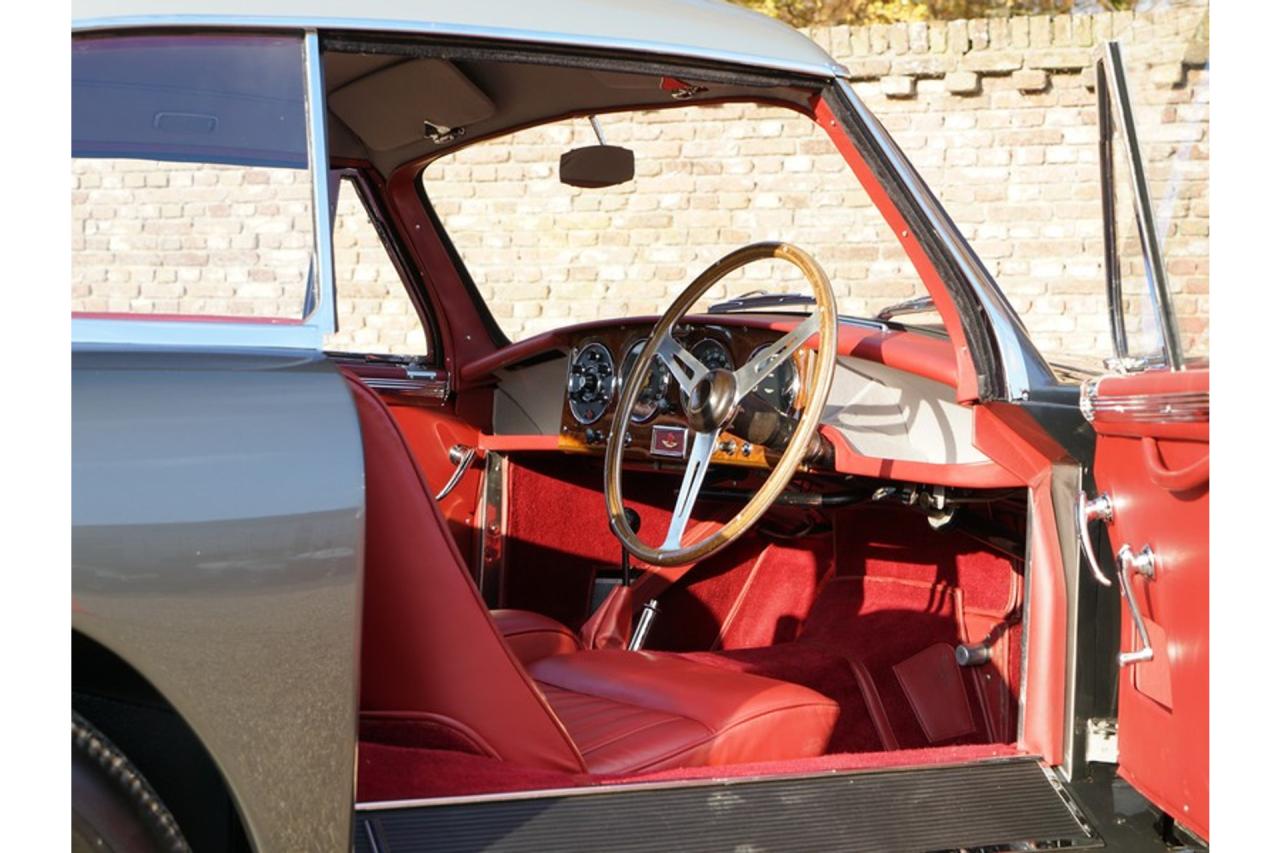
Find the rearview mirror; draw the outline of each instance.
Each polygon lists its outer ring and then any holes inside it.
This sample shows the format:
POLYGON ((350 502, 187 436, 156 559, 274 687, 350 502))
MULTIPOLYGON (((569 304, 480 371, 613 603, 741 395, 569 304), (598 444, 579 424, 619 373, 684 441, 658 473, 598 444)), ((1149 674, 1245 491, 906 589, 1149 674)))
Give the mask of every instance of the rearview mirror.
POLYGON ((559 170, 560 181, 567 185, 584 188, 598 188, 618 185, 633 180, 635 173, 635 156, 632 150, 618 146, 600 144, 570 150, 561 156, 559 170))

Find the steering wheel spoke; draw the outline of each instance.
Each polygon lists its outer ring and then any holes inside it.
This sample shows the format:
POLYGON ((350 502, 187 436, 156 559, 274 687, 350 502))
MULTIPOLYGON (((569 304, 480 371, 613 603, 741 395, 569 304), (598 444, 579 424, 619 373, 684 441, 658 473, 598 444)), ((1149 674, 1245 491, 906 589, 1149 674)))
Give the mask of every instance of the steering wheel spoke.
POLYGON ((716 443, 717 432, 696 432, 692 441, 687 464, 666 537, 661 548, 675 551, 680 548, 682 539, 703 481, 707 472, 716 443))
POLYGON ((660 337, 656 354, 672 375, 683 392, 687 395, 692 394, 694 387, 708 374, 708 369, 690 352, 672 337, 669 330, 660 337))
POLYGON ((758 385, 810 338, 820 330, 821 315, 816 312, 810 315, 790 332, 780 338, 734 372, 736 389, 735 403, 739 402, 755 389, 758 385))

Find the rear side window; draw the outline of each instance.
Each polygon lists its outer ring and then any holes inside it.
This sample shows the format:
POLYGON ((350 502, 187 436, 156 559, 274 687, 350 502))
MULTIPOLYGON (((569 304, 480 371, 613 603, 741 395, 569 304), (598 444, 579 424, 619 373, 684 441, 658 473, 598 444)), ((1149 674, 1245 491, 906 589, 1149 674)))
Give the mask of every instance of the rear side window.
POLYGON ((314 300, 311 268, 314 230, 307 139, 302 42, 297 37, 237 36, 155 36, 79 39, 72 46, 72 309, 79 314, 256 318, 275 322, 300 322, 314 300))

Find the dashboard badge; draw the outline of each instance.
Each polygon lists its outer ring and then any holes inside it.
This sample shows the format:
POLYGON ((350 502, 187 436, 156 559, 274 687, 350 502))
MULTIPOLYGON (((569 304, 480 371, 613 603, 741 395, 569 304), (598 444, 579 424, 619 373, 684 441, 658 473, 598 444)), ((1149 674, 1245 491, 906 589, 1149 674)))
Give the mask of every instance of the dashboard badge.
POLYGON ((678 458, 682 459, 686 456, 687 440, 687 430, 683 427, 656 425, 652 429, 650 451, 651 455, 678 458))

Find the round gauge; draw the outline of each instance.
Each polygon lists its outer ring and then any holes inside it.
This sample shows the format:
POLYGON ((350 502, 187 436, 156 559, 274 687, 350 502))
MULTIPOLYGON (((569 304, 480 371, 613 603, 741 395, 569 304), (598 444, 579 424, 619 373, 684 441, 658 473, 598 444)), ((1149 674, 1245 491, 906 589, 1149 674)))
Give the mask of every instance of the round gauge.
MULTIPOLYGON (((704 338, 689 349, 695 358, 702 362, 704 367, 710 370, 718 369, 733 370, 733 357, 728 352, 728 348, 714 338, 704 338)), ((689 405, 689 394, 680 391, 680 400, 685 406, 689 405)))
MULTIPOLYGON (((732 358, 727 348, 717 340, 712 338, 704 338, 691 347, 690 352, 696 358, 706 367, 710 369, 716 369, 735 370, 732 358)), ((681 390, 681 400, 686 406, 688 402, 688 394, 681 390)))
POLYGON ((723 344, 712 338, 704 338, 692 347, 691 352, 703 365, 710 369, 720 368, 733 371, 734 367, 729 351, 723 344))
POLYGON ((616 378, 613 360, 609 350, 601 344, 592 342, 577 351, 572 360, 568 380, 567 392, 571 413, 576 420, 584 425, 593 423, 601 417, 612 401, 616 388, 616 378))
MULTIPOLYGON (((644 423, 654 418, 662 409, 672 377, 670 373, 656 356, 651 363, 647 377, 638 394, 629 419, 634 423, 644 423)), ((622 382, 630 377, 633 368, 647 340, 643 339, 634 343, 625 356, 622 367, 622 382)))
MULTIPOLYGON (((786 358, 754 388, 753 392, 781 412, 789 416, 793 416, 800 385, 800 378, 796 368, 794 358, 786 358)), ((754 359, 770 345, 766 344, 759 347, 751 353, 750 359, 754 359)))

